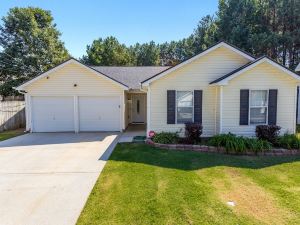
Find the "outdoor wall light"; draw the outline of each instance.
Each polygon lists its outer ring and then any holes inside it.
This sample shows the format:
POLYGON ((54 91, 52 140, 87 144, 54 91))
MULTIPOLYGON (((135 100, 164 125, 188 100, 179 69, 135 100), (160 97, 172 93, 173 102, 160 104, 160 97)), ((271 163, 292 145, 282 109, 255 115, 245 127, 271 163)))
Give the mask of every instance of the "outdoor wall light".
POLYGON ((74 84, 74 87, 77 87, 77 84, 74 84))

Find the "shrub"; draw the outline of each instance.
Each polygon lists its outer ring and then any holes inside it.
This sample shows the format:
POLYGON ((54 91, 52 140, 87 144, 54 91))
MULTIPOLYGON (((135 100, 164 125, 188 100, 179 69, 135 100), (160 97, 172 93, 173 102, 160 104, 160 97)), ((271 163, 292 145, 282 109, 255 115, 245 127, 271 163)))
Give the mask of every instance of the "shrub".
POLYGON ((284 135, 280 137, 279 136, 278 142, 278 146, 283 148, 290 149, 300 149, 300 141, 299 137, 298 137, 294 134, 286 134, 284 135))
POLYGON ((262 140, 254 138, 244 138, 246 147, 249 151, 252 151, 256 153, 266 151, 271 149, 272 147, 272 146, 268 141, 264 140, 262 140))
POLYGON ((230 136, 234 136, 233 134, 229 133, 227 134, 221 134, 213 136, 208 142, 209 145, 215 146, 219 147, 224 146, 226 145, 226 141, 230 138, 232 137, 230 136))
POLYGON ((242 152, 246 150, 245 144, 242 137, 237 137, 236 135, 229 133, 227 134, 222 134, 214 136, 210 139, 209 144, 215 146, 220 147, 224 147, 227 153, 230 151, 235 152, 242 152))
POLYGON ((260 140, 255 138, 248 138, 234 135, 234 134, 229 133, 227 134, 223 134, 217 135, 211 138, 208 144, 219 147, 224 147, 227 153, 232 152, 239 153, 247 151, 252 151, 256 153, 271 149, 272 145, 268 142, 264 140, 260 140))
POLYGON ((265 140, 273 144, 276 144, 280 131, 281 127, 276 125, 259 125, 257 126, 256 127, 256 134, 257 138, 261 140, 265 140))
POLYGON ((156 133, 154 137, 153 136, 153 141, 157 143, 166 144, 173 144, 177 143, 178 139, 179 138, 178 133, 166 132, 162 132, 160 133, 156 133))
POLYGON ((185 126, 185 132, 186 142, 189 143, 194 144, 200 142, 201 139, 200 138, 202 134, 202 128, 203 128, 201 124, 197 123, 186 123, 185 126))

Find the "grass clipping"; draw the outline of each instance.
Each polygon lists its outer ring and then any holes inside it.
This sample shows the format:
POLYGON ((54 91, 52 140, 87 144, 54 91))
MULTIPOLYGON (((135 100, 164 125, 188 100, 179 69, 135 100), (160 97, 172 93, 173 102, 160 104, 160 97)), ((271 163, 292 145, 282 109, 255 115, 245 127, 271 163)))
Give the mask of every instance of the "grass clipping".
POLYGON ((235 203, 234 207, 228 206, 232 209, 234 213, 253 218, 258 221, 267 224, 285 224, 286 220, 289 220, 289 213, 277 205, 273 197, 267 191, 260 187, 249 179, 241 174, 238 170, 231 168, 224 168, 225 175, 225 179, 216 180, 213 182, 216 189, 219 197, 223 203, 227 205, 227 201, 231 201, 235 203))

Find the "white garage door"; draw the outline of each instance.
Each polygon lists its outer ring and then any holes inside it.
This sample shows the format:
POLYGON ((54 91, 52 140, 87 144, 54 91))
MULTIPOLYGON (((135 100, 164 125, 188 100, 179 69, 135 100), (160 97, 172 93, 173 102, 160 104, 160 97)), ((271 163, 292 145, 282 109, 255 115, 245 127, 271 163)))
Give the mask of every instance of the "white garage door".
POLYGON ((74 131, 74 102, 73 97, 32 97, 32 114, 33 132, 63 132, 74 131))
POLYGON ((79 97, 78 101, 79 111, 79 131, 120 131, 120 101, 119 97, 79 97))

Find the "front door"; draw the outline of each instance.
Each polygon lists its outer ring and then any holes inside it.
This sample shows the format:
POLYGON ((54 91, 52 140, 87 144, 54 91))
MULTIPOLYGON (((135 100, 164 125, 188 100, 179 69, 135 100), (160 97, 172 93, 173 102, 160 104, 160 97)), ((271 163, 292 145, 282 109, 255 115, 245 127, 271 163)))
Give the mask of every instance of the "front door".
POLYGON ((146 121, 146 94, 133 94, 132 97, 132 123, 145 123, 146 121))

